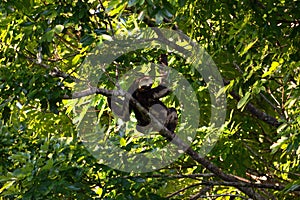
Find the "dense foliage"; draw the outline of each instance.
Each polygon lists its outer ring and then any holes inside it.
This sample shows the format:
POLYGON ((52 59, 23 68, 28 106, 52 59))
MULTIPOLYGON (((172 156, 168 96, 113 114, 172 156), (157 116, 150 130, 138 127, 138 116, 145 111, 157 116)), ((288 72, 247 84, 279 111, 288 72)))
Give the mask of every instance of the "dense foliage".
MULTIPOLYGON (((2 0, 0 4, 0 122, 0 199, 7 199, 199 199, 243 199, 247 198, 260 199, 299 199, 300 183, 300 99, 300 2, 295 0, 268 1, 250 0, 242 1, 170 0, 166 1, 152 0, 114 0, 110 1, 98 0, 2 0), (213 150, 203 159, 194 155, 205 141, 203 136, 214 128, 210 121, 210 98, 207 85, 200 74, 192 70, 186 60, 173 52, 168 55, 169 65, 187 79, 197 94, 200 115, 199 126, 191 148, 174 162, 161 169, 146 173, 130 173, 112 169, 96 158, 87 149, 78 133, 78 124, 86 113, 85 109, 74 112, 76 105, 88 102, 87 100, 70 100, 76 80, 80 79, 80 68, 85 59, 93 49, 107 41, 112 41, 115 35, 146 27, 158 27, 182 32, 199 44, 210 54, 222 75, 225 85, 222 91, 227 96, 227 114, 226 121, 220 129, 221 135, 213 150)), ((152 151, 163 147, 167 140, 163 136, 157 135, 151 139, 135 135, 134 126, 129 124, 125 134, 107 105, 107 98, 103 95, 94 95, 91 104, 97 112, 102 132, 123 149, 139 152, 144 151, 152 151)), ((160 55, 167 52, 159 49, 143 49, 121 55, 107 70, 97 86, 112 91, 114 87, 114 80, 137 66, 145 65, 150 62, 157 63, 160 55)), ((180 102, 172 95, 164 99, 165 104, 180 110, 180 102)), ((174 85, 173 91, 181 86, 174 85)))

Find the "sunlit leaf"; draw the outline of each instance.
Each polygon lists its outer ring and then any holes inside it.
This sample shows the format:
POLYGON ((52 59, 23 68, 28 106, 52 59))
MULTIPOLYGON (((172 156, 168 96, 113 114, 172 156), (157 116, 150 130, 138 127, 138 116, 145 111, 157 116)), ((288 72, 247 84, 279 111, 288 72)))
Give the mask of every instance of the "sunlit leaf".
POLYGON ((126 146, 126 140, 122 137, 120 140, 120 145, 122 146, 126 146))
POLYGON ((14 179, 13 181, 9 181, 5 183, 2 187, 1 189, 0 187, 0 194, 6 189, 7 189, 12 186, 15 182, 14 179))
POLYGON ((246 53, 247 53, 249 49, 253 47, 253 46, 258 40, 258 38, 255 39, 255 40, 247 45, 240 54, 240 56, 242 56, 246 53))
POLYGON ((251 93, 249 92, 247 92, 239 101, 237 105, 237 108, 240 109, 245 106, 250 99, 250 97, 251 93))
POLYGON ((55 33, 61 33, 63 31, 64 27, 63 25, 56 25, 54 29, 55 33))
POLYGON ((262 76, 263 78, 272 74, 277 70, 278 66, 280 66, 279 62, 273 61, 275 62, 272 62, 271 66, 268 71, 263 74, 262 76))

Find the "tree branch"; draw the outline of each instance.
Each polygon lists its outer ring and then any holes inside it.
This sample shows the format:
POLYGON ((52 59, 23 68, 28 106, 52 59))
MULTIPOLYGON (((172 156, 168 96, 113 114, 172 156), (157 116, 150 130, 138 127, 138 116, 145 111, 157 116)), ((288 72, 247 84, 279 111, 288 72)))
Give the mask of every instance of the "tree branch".
POLYGON ((114 31, 110 17, 105 11, 106 10, 101 0, 98 0, 98 1, 100 5, 100 6, 105 14, 105 18, 107 18, 109 24, 112 34, 113 37, 115 33, 114 32, 114 31))
MULTIPOLYGON (((153 119, 154 123, 160 125, 161 130, 159 133, 169 141, 176 145, 179 149, 184 151, 196 161, 213 173, 221 179, 225 181, 240 183, 251 183, 249 180, 245 179, 225 173, 219 168, 207 159, 202 157, 194 150, 188 145, 183 142, 175 133, 171 132, 158 120, 153 116, 135 99, 128 93, 124 91, 117 91, 119 90, 112 91, 104 89, 98 88, 92 88, 78 93, 73 94, 72 98, 78 98, 89 95, 96 94, 101 94, 107 96, 115 95, 118 96, 125 96, 125 98, 129 99, 133 106, 137 108, 138 110, 146 115, 148 115, 153 119)), ((256 200, 262 200, 264 199, 259 193, 255 192, 253 188, 245 186, 240 186, 242 185, 237 184, 237 188, 239 189, 250 197, 256 200)))
POLYGON ((62 98, 65 99, 75 99, 84 97, 95 94, 100 94, 108 97, 113 95, 118 96, 122 96, 122 92, 117 90, 108 90, 103 88, 89 87, 91 88, 82 91, 73 93, 73 95, 71 96, 66 95, 62 98))
POLYGON ((205 187, 198 192, 197 194, 190 196, 190 200, 197 200, 203 195, 207 192, 211 190, 213 187, 211 186, 207 186, 205 187))
MULTIPOLYGON (((235 186, 243 192, 250 197, 254 199, 261 200, 265 198, 262 196, 253 189, 253 185, 249 184, 251 182, 245 179, 239 178, 230 174, 225 173, 219 168, 207 159, 202 157, 195 151, 191 147, 186 144, 175 134, 171 132, 166 128, 162 124, 161 126, 162 130, 160 132, 161 135, 176 145, 183 150, 196 161, 213 173, 224 181, 232 183, 232 186, 235 186)), ((148 115, 149 115, 146 109, 141 106, 137 100, 132 97, 129 93, 119 90, 113 90, 115 91, 100 88, 90 87, 89 89, 79 92, 73 94, 72 97, 68 96, 64 96, 65 99, 75 98, 79 98, 90 95, 96 94, 100 94, 106 96, 110 96, 114 95, 119 96, 125 96, 131 101, 133 106, 137 107, 140 111, 148 115)), ((248 104, 246 107, 249 111, 259 118, 273 125, 278 126, 278 122, 275 118, 271 117, 259 110, 255 108, 252 104, 248 104)), ((71 76, 62 72, 55 67, 51 72, 53 76, 57 76, 66 78, 71 76)), ((50 70, 50 66, 37 62, 33 59, 29 58, 28 59, 45 68, 50 70)), ((232 94, 235 98, 239 100, 240 98, 239 96, 232 92, 232 94)), ((160 121, 156 120, 154 116, 151 116, 155 122, 155 123, 160 124, 160 121)), ((271 186, 276 188, 279 186, 271 186)))
POLYGON ((203 181, 202 180, 201 185, 209 185, 214 186, 218 185, 227 186, 231 186, 239 188, 240 187, 257 188, 263 188, 277 190, 282 190, 286 187, 285 186, 273 184, 261 183, 253 183, 249 182, 249 183, 244 182, 226 181, 203 181))
POLYGON ((40 66, 44 68, 45 69, 50 69, 50 75, 54 77, 69 78, 74 79, 72 80, 76 80, 76 78, 71 76, 71 75, 68 74, 63 72, 57 68, 55 66, 52 70, 50 66, 43 63, 40 63, 33 58, 29 57, 28 57, 24 55, 26 58, 28 60, 34 63, 35 64, 40 66))
MULTIPOLYGON (((275 127, 279 127, 281 124, 277 119, 258 109, 252 104, 250 103, 248 103, 245 107, 247 111, 248 111, 259 119, 275 127)), ((241 97, 233 91, 231 91, 230 93, 238 102, 241 98, 241 97)))
POLYGON ((123 178, 162 178, 173 179, 188 178, 195 179, 199 180, 199 178, 203 178, 204 177, 209 178, 215 176, 213 173, 202 173, 198 174, 180 174, 172 175, 156 174, 152 174, 148 176, 127 176, 123 178))
MULTIPOLYGON (((282 124, 277 120, 277 119, 258 109, 252 104, 251 103, 247 103, 245 107, 247 111, 248 111, 259 119, 273 126, 278 127, 282 124)), ((238 102, 241 98, 238 94, 233 91, 229 92, 231 93, 229 94, 233 96, 234 100, 235 98, 238 102)), ((229 83, 229 81, 225 79, 223 79, 224 85, 228 85, 229 83)))
POLYGON ((193 184, 183 188, 167 196, 166 198, 170 198, 178 194, 179 194, 179 193, 191 188, 196 187, 202 184, 200 183, 196 183, 198 184, 193 184))
POLYGON ((236 197, 244 199, 248 199, 249 200, 249 199, 245 197, 240 195, 230 194, 217 194, 215 195, 201 195, 197 198, 206 198, 204 199, 210 198, 214 198, 214 199, 218 197, 224 197, 228 196, 230 197, 234 197, 235 200, 235 196, 236 197))
MULTIPOLYGON (((219 168, 206 158, 201 157, 199 154, 188 145, 183 142, 176 134, 171 132, 166 128, 162 124, 161 126, 162 130, 160 132, 161 135, 174 144, 180 149, 185 151, 191 158, 213 173, 216 176, 223 180, 223 182, 204 181, 200 184, 211 185, 223 185, 236 187, 250 197, 257 200, 266 199, 252 188, 264 188, 268 189, 281 190, 285 188, 285 186, 277 184, 261 184, 253 183, 247 179, 242 178, 234 175, 225 173, 219 168)), ((129 99, 133 106, 139 109, 139 111, 147 115, 151 115, 146 109, 141 106, 139 102, 135 99, 130 94, 125 91, 119 90, 109 90, 101 88, 92 87, 88 89, 77 93, 74 93, 72 97, 68 96, 64 96, 67 98, 79 98, 90 95, 96 94, 100 94, 106 96, 110 96, 114 95, 119 96, 124 96, 129 99)), ((170 178, 196 178, 197 175, 175 175, 170 178)), ((154 116, 150 116, 154 121, 155 123, 160 124, 160 123, 154 116)), ((300 191, 300 188, 298 188, 294 191, 300 191)), ((262 111, 253 110, 258 113, 262 111)))

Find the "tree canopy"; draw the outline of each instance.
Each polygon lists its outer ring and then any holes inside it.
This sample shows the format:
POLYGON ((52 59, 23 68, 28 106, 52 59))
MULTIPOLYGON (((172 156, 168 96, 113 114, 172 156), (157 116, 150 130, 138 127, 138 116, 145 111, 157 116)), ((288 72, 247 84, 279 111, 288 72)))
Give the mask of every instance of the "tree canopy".
MULTIPOLYGON (((175 0, 21 0, 17 1, 3 0, 0 4, 0 175, 0 199, 250 199, 295 199, 300 197, 300 86, 300 2, 295 0, 267 1, 251 0, 239 1, 175 0), (126 99, 127 91, 134 78, 145 74, 154 77, 154 86, 158 86, 161 73, 157 65, 163 65, 171 71, 169 75, 171 94, 161 99, 165 106, 175 108, 180 120, 174 133, 164 129, 158 133, 142 134, 136 130, 136 119, 132 113, 129 123, 120 120, 108 105, 108 99, 116 94, 126 99), (94 116, 94 133, 90 134, 89 116, 94 116), (113 146, 120 151, 115 155, 108 146, 113 146), (223 97, 225 101, 218 107, 216 102, 223 97), (193 52, 199 53, 184 57, 184 53, 193 52), (198 71, 196 66, 200 66, 205 72, 198 71), (162 55, 167 57, 167 61, 161 61, 162 55), (203 145, 210 150, 203 153, 203 145), (113 163, 122 163, 117 168, 113 163), (132 170, 123 170, 130 165, 132 170), (218 114, 224 112, 224 119, 218 114), (143 159, 135 160, 141 154, 143 159)), ((139 108, 138 102, 132 101, 139 108)))

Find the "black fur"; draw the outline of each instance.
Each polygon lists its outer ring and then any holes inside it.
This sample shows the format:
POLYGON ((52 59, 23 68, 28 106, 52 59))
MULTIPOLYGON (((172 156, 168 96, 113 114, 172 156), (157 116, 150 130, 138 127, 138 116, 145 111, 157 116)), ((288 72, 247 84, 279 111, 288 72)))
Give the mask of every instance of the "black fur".
POLYGON ((114 114, 123 120, 128 121, 130 117, 130 113, 133 111, 137 120, 137 124, 136 129, 142 133, 146 133, 150 131, 161 131, 161 124, 169 130, 169 131, 174 132, 176 128, 178 122, 178 118, 177 113, 175 108, 167 108, 159 99, 166 96, 172 91, 165 86, 160 85, 152 89, 153 80, 149 77, 143 77, 138 79, 132 84, 128 90, 129 93, 131 93, 133 98, 137 100, 142 107, 150 114, 150 116, 141 111, 138 106, 134 105, 135 104, 127 99, 119 97, 114 97, 113 101, 109 98, 108 100, 110 108, 113 110, 114 114), (151 119, 151 116, 155 118, 157 120, 151 119), (159 123, 155 123, 156 120, 160 122, 159 123), (113 102, 113 107, 111 106, 113 102))

